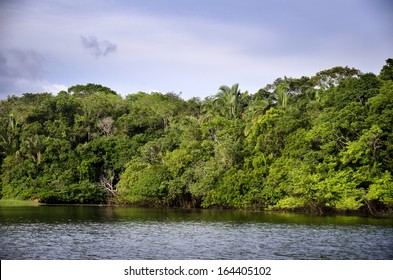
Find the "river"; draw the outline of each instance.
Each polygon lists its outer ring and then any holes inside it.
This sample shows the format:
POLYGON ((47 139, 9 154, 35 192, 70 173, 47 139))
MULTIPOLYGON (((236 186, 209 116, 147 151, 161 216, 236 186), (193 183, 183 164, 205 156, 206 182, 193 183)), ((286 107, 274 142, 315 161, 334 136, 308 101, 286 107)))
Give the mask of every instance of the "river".
POLYGON ((299 214, 209 210, 160 209, 142 208, 83 206, 38 206, 36 207, 0 207, 0 259, 41 259, 58 260, 62 259, 91 260, 99 259, 106 260, 151 259, 155 260, 164 259, 269 259, 291 260, 296 259, 304 260, 317 259, 393 259, 393 218, 369 218, 349 216, 311 216, 299 214))

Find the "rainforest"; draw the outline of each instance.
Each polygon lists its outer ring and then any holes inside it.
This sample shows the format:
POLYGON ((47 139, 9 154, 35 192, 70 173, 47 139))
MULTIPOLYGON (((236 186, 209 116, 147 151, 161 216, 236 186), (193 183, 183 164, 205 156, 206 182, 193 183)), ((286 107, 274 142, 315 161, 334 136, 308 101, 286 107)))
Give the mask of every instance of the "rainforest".
POLYGON ((379 74, 366 73, 354 68, 339 66, 321 71, 310 77, 292 78, 279 78, 254 93, 242 91, 238 83, 218 87, 217 93, 202 100, 198 98, 184 100, 176 93, 140 92, 122 96, 109 88, 98 84, 75 85, 54 95, 50 93, 26 93, 21 96, 12 96, 0 101, 0 195, 2 200, 13 199, 29 200, 50 204, 108 204, 159 207, 213 208, 301 211, 320 214, 331 213, 353 213, 369 215, 393 215, 393 59, 387 59, 379 74))

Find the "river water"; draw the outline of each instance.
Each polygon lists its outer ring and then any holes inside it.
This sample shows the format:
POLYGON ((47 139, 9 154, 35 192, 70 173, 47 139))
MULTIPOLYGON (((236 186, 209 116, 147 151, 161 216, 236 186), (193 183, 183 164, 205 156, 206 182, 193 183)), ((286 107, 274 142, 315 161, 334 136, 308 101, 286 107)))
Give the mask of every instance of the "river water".
POLYGON ((52 260, 65 259, 87 260, 96 259, 110 260, 119 259, 125 260, 134 259, 262 259, 299 259, 303 260, 316 259, 393 259, 393 218, 369 218, 341 216, 310 216, 298 214, 278 213, 262 213, 212 210, 159 209, 141 208, 77 206, 39 206, 37 207, 0 207, 0 259, 48 259, 52 260))

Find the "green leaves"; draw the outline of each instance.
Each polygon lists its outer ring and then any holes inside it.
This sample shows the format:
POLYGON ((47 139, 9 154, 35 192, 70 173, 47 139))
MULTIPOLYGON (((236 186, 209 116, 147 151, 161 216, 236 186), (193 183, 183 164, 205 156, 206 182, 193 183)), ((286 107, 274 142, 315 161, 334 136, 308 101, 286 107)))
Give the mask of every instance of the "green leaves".
POLYGON ((366 195, 369 200, 375 200, 384 204, 392 210, 393 210, 393 178, 391 172, 387 171, 386 170, 383 174, 375 178, 374 179, 372 184, 371 184, 369 189, 367 195, 366 195))
POLYGON ((37 199, 44 202, 63 203, 101 203, 113 201, 117 203, 185 207, 222 207, 242 209, 283 209, 309 211, 315 213, 358 211, 374 214, 393 209, 392 171, 393 167, 393 82, 390 77, 391 59, 378 76, 347 67, 337 67, 319 72, 313 77, 279 78, 253 95, 240 91, 238 83, 220 87, 216 95, 200 100, 196 98, 186 102, 174 93, 138 93, 128 95, 124 98, 108 88, 96 84, 77 85, 55 96, 50 94, 27 94, 0 102, 0 120, 4 125, 0 127, 1 196, 9 198, 37 199))
POLYGON ((160 204, 160 200, 167 194, 166 182, 170 175, 164 166, 138 162, 137 159, 129 163, 125 171, 122 175, 118 188, 118 193, 122 196, 121 200, 134 203, 147 203, 160 204))
POLYGON ((224 85, 219 88, 219 92, 215 95, 213 103, 217 109, 221 114, 221 116, 224 116, 230 119, 240 118, 241 116, 247 101, 247 94, 242 94, 239 89, 239 84, 235 83, 230 87, 224 85))
POLYGON ((364 165, 371 165, 377 162, 378 155, 381 145, 380 143, 381 139, 382 131, 377 125, 373 125, 369 130, 364 131, 362 135, 358 140, 350 142, 346 147, 341 153, 342 157, 342 162, 346 165, 350 163, 364 165))
POLYGON ((393 59, 391 58, 390 58, 386 60, 386 64, 383 67, 380 72, 380 78, 385 81, 393 81, 393 59))

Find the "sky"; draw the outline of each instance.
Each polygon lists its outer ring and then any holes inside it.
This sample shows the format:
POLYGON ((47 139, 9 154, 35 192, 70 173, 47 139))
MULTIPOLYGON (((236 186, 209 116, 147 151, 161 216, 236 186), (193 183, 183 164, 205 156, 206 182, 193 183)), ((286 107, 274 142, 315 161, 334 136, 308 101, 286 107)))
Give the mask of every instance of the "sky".
POLYGON ((252 94, 280 77, 292 77, 311 76, 320 71, 337 66, 354 67, 364 72, 379 73, 387 58, 393 58, 393 1, 383 0, 201 0, 0 0, 0 99, 25 93, 48 92, 55 94, 77 84, 94 83, 109 87, 123 96, 141 91, 174 92, 186 100, 195 97, 204 98, 215 94, 220 86, 238 83, 241 90, 252 94))

